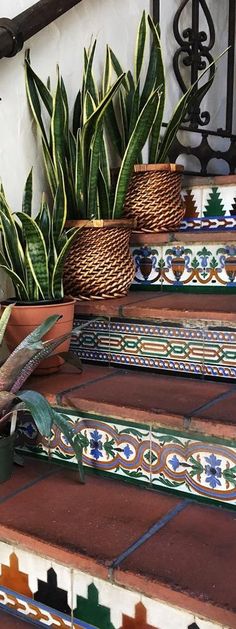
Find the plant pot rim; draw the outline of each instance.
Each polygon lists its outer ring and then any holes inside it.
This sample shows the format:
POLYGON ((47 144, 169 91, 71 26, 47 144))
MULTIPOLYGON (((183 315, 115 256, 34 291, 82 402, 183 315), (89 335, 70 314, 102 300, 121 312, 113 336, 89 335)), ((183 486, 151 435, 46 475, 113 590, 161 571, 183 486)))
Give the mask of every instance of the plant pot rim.
POLYGON ((4 307, 8 305, 13 304, 15 309, 16 308, 20 308, 24 307, 37 308, 41 307, 48 308, 55 305, 55 306, 59 305, 60 306, 67 306, 67 305, 72 303, 76 304, 76 300, 74 297, 70 296, 65 296, 63 299, 59 300, 41 300, 36 302, 26 301, 18 301, 13 298, 7 299, 0 303, 1 307, 4 307))
POLYGON ((158 171, 175 172, 182 173, 184 170, 184 166, 179 164, 172 163, 152 164, 146 163, 148 164, 136 164, 134 167, 134 171, 135 173, 139 172, 154 171, 158 171))
POLYGON ((102 220, 104 219, 95 220, 97 219, 85 220, 66 220, 66 227, 77 227, 89 229, 94 228, 115 228, 125 226, 129 226, 132 230, 136 225, 136 219, 127 219, 124 218, 120 219, 108 219, 102 220))

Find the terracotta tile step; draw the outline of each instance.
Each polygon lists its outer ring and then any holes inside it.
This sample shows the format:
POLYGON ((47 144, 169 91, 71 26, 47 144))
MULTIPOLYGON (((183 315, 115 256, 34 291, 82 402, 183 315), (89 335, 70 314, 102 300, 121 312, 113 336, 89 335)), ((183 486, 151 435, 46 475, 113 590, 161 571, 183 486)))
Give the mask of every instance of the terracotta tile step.
POLYGON ((135 371, 126 371, 110 367, 84 365, 84 370, 81 375, 70 367, 63 368, 60 373, 47 377, 33 377, 27 385, 46 395, 52 404, 82 411, 88 411, 102 417, 113 417, 151 426, 170 428, 191 433, 198 433, 203 435, 235 440, 235 431, 236 417, 235 413, 236 401, 236 388, 234 384, 204 381, 135 371))
MULTIPOLYGON (((47 563, 58 573, 61 597, 66 587, 78 587, 77 572, 83 573, 88 585, 88 574, 97 578, 97 588, 103 582, 103 592, 113 584, 113 598, 109 602, 110 607, 121 604, 123 594, 132 589, 132 598, 138 593, 146 596, 139 601, 146 606, 151 599, 172 607, 171 613, 190 612, 195 618, 180 625, 187 629, 196 623, 199 628, 206 629, 205 620, 210 621, 209 628, 236 628, 235 582, 236 576, 235 513, 214 507, 193 505, 177 497, 118 483, 115 490, 113 481, 87 476, 86 485, 76 483, 74 472, 55 468, 55 473, 46 478, 47 462, 44 477, 31 487, 25 488, 15 496, 11 496, 12 485, 5 484, 5 503, 0 505, 0 560, 1 568, 0 586, 10 587, 20 593, 22 588, 37 587, 37 579, 43 580, 47 563), (27 559, 19 574, 18 560, 27 554, 27 559), (71 579, 65 580, 66 567, 70 568, 71 579), (60 575, 60 565, 64 578, 60 575)), ((58 599, 55 595, 56 581, 54 575, 41 589, 50 599, 54 596, 55 606, 58 599)), ((32 464, 26 461, 29 481, 36 482, 32 464)), ((167 629, 168 625, 156 616, 154 626, 167 629)), ((37 599, 47 606, 46 595, 37 599)), ((18 625, 0 624, 4 628, 18 625)), ((18 470, 14 469, 14 478, 17 479, 18 470)), ((180 627, 177 620, 171 626, 180 627)), ((114 627, 119 629, 120 623, 114 627)))
POLYGON ((131 239, 131 246, 137 246, 135 245, 143 246, 160 245, 171 244, 171 245, 183 243, 183 244, 200 243, 229 243, 235 243, 235 232, 226 230, 225 231, 215 230, 204 232, 199 230, 195 232, 180 231, 174 232, 163 232, 151 233, 133 232, 131 239))
POLYGON ((138 319, 142 321, 153 320, 163 320, 167 321, 174 320, 203 320, 208 322, 213 321, 230 322, 236 326, 236 300, 234 295, 227 295, 207 294, 203 295, 194 293, 177 293, 159 292, 154 295, 143 291, 129 293, 126 297, 117 299, 78 301, 76 308, 76 316, 89 316, 116 317, 123 318, 127 320, 138 319))

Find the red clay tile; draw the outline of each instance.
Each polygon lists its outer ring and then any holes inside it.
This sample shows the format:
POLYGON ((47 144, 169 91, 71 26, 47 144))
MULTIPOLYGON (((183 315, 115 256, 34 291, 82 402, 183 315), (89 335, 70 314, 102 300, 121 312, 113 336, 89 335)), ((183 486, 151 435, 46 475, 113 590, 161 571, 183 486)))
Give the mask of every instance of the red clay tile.
POLYGON ((152 581, 154 597, 159 583, 164 584, 177 591, 186 593, 203 601, 211 602, 228 610, 236 612, 235 582, 236 578, 236 546, 235 542, 236 530, 236 520, 235 513, 205 506, 191 505, 173 519, 155 535, 121 564, 120 568, 123 574, 127 572, 144 577, 147 582, 152 581))
POLYGON ((55 374, 47 376, 32 376, 27 382, 27 389, 32 388, 45 395, 52 404, 57 402, 57 394, 68 388, 73 388, 77 386, 82 386, 87 383, 95 381, 102 378, 110 373, 110 368, 101 366, 83 364, 83 370, 81 374, 78 370, 69 365, 63 366, 60 371, 55 374))
POLYGON ((13 470, 12 475, 10 479, 4 483, 0 483, 0 502, 5 499, 12 494, 22 489, 29 483, 41 478, 45 474, 51 470, 56 469, 50 464, 46 467, 44 462, 26 456, 24 459, 24 466, 13 465, 13 470))
POLYGON ((202 295, 198 294, 172 293, 159 293, 161 299, 156 296, 144 302, 141 301, 133 304, 124 305, 122 309, 123 316, 133 318, 141 318, 142 320, 151 319, 156 319, 160 318, 168 320, 175 319, 201 319, 227 321, 236 321, 236 301, 234 295, 225 295, 222 299, 222 295, 204 295, 204 300, 202 295))
POLYGON ((114 369, 114 376, 102 382, 92 383, 72 392, 64 392, 62 399, 63 404, 76 408, 81 408, 82 401, 86 400, 90 406, 90 409, 98 412, 101 407, 105 410, 105 406, 109 407, 109 412, 116 416, 120 416, 121 409, 127 409, 127 419, 134 419, 140 411, 157 415, 161 413, 185 416, 189 416, 197 408, 213 399, 218 395, 230 390, 230 384, 207 382, 178 377, 171 377, 155 374, 126 371, 114 369))
MULTIPOLYGON (((78 301, 76 305, 75 311, 78 316, 102 316, 111 317, 118 316, 118 317, 122 316, 123 308, 127 305, 134 305, 137 303, 142 302, 142 303, 152 299, 152 295, 150 293, 143 291, 139 292, 139 291, 136 292, 132 291, 127 296, 117 299, 91 300, 82 301, 78 301)), ((160 291, 157 296, 161 297, 160 291)))
POLYGON ((202 243, 212 242, 217 243, 225 243, 235 241, 235 236, 234 232, 225 231, 209 232, 201 232, 201 234, 192 232, 177 231, 179 232, 165 232, 151 233, 133 232, 131 239, 131 245, 133 246, 137 245, 142 246, 154 245, 156 246, 170 243, 173 245, 180 242, 187 243, 199 242, 200 247, 202 243))
POLYGON ((235 426, 236 420, 236 392, 230 394, 230 396, 223 400, 219 401, 207 410, 201 412, 203 413, 198 413, 199 418, 203 417, 212 421, 217 422, 232 424, 235 426))
POLYGON ((111 561, 132 543, 151 526, 179 502, 178 498, 163 494, 150 492, 137 487, 120 483, 105 479, 87 475, 85 485, 80 485, 75 479, 75 473, 67 470, 59 470, 56 475, 41 482, 37 486, 27 490, 22 494, 9 500, 6 509, 4 505, 0 506, 0 525, 30 536, 40 541, 89 558, 103 565, 111 561), (142 509, 138 509, 138 518, 137 512, 138 504, 142 504, 142 509))
POLYGON ((18 619, 12 615, 11 614, 0 611, 0 625, 1 629, 23 629, 24 627, 29 629, 34 626, 35 628, 35 624, 33 624, 28 621, 18 619))

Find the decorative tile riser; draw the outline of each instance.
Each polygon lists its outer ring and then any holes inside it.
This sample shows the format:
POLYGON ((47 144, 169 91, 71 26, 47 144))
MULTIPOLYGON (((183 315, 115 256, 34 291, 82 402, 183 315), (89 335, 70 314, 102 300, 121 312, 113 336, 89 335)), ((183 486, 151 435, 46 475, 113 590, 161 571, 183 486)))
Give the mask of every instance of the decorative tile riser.
POLYGON ((207 183, 206 185, 187 187, 183 189, 182 194, 186 207, 186 214, 180 226, 181 231, 185 231, 195 232, 200 230, 213 232, 222 230, 236 230, 236 183, 231 185, 210 185, 207 183))
MULTIPOLYGON (((213 328, 211 322, 203 321, 194 327, 189 324, 168 322, 156 323, 107 319, 103 321, 92 321, 82 332, 77 341, 73 341, 71 345, 72 351, 79 355, 81 359, 101 363, 105 363, 158 370, 169 372, 199 375, 215 378, 235 379, 236 375, 236 328, 228 329, 217 327, 213 328)), ((77 317, 75 321, 75 325, 88 320, 77 317)))
POLYGON ((169 290, 174 289, 182 292, 186 290, 199 290, 199 292, 211 292, 226 291, 236 292, 236 245, 227 243, 202 243, 199 242, 191 244, 173 244, 132 246, 132 252, 134 259, 136 268, 136 272, 133 284, 133 288, 164 290, 169 290))
POLYGON ((210 623, 186 610, 171 606, 164 602, 146 597, 137 592, 126 589, 77 569, 72 569, 66 566, 17 547, 16 551, 11 545, 0 541, 0 609, 7 611, 13 615, 16 620, 21 618, 32 622, 35 626, 54 629, 78 628, 83 629, 166 629, 170 627, 181 629, 223 629, 222 625, 215 622, 210 623))
MULTIPOLYGON (((197 499, 207 499, 236 508, 236 441, 230 442, 223 439, 213 439, 209 437, 196 437, 190 433, 147 426, 127 421, 102 417, 87 413, 68 411, 66 416, 75 426, 83 447, 83 463, 85 467, 121 480, 149 485, 153 489, 163 489, 197 499)), ((28 421, 19 426, 18 448, 42 457, 49 456, 56 461, 75 466, 76 461, 70 446, 56 428, 52 433, 50 443, 38 436, 32 422, 28 421)))

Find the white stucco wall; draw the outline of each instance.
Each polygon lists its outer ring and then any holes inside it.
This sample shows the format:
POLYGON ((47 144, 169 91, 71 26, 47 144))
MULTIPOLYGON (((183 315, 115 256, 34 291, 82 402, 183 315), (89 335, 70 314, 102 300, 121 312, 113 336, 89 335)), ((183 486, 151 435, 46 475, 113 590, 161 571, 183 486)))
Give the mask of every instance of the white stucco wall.
MULTIPOLYGON (((58 63, 67 87, 69 97, 72 103, 80 86, 83 61, 83 46, 88 47, 92 37, 98 38, 96 61, 99 71, 104 57, 105 45, 108 41, 121 59, 125 66, 132 58, 137 25, 143 9, 150 10, 150 0, 84 0, 78 5, 27 42, 26 46, 30 48, 32 65, 42 78, 46 80, 49 74, 55 80, 56 72, 56 64, 58 63)), ((0 60, 0 95, 2 99, 0 103, 0 175, 12 208, 17 210, 21 202, 23 185, 30 168, 34 164, 36 201, 38 197, 39 190, 43 185, 43 173, 39 164, 41 160, 37 155, 37 145, 32 133, 32 123, 26 98, 24 80, 24 53, 23 51, 14 58, 0 60)), ((33 4, 34 0, 0 0, 0 16, 13 17, 33 4)))

